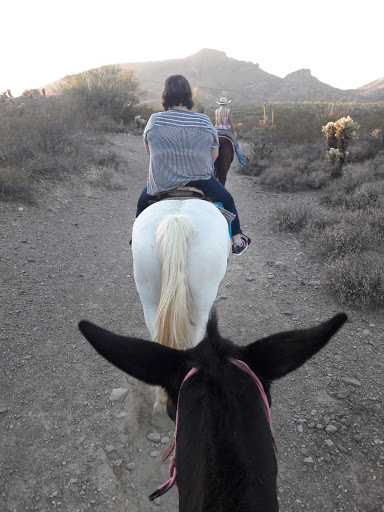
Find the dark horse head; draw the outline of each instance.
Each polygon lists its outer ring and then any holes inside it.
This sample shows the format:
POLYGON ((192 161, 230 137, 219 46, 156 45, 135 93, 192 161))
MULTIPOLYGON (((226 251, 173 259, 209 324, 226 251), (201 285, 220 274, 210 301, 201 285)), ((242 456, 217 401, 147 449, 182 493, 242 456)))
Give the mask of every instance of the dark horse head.
POLYGON ((79 329, 100 354, 123 371, 146 383, 164 387, 168 394, 168 413, 174 419, 181 384, 187 373, 194 367, 200 370, 183 383, 179 399, 176 464, 179 493, 179 510, 183 512, 276 512, 278 508, 276 484, 277 467, 270 427, 267 418, 265 405, 257 385, 249 373, 231 363, 233 359, 244 361, 261 381, 269 401, 271 382, 298 368, 322 348, 347 320, 346 314, 339 314, 316 327, 279 333, 241 347, 221 337, 218 330, 216 316, 213 311, 207 326, 206 336, 195 348, 184 351, 179 351, 146 340, 116 335, 87 321, 80 322, 79 329))
POLYGON ((214 167, 214 176, 224 187, 225 185, 228 172, 234 157, 234 148, 233 144, 231 140, 228 136, 219 135, 220 146, 219 149, 219 154, 215 162, 214 167))

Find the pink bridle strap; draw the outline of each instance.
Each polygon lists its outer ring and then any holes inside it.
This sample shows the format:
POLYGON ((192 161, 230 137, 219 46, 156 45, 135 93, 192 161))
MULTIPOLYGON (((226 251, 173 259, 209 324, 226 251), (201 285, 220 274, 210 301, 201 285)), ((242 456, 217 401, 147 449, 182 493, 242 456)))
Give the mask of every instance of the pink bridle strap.
POLYGON ((176 476, 176 443, 178 427, 178 419, 179 407, 180 395, 183 384, 193 375, 200 369, 196 368, 192 368, 187 374, 183 380, 180 387, 177 404, 176 414, 175 429, 175 433, 173 438, 171 442, 164 455, 163 460, 170 454, 174 445, 174 455, 170 458, 169 480, 166 482, 153 493, 149 497, 149 501, 153 501, 167 492, 172 488, 175 483, 177 487, 176 476))
MULTIPOLYGON (((177 404, 175 427, 175 434, 163 456, 163 461, 169 456, 174 446, 174 455, 170 458, 169 480, 166 482, 153 493, 149 497, 149 501, 153 501, 164 494, 172 488, 175 483, 177 487, 176 474, 176 443, 178 427, 179 403, 181 390, 184 383, 193 375, 199 371, 199 369, 195 367, 190 370, 185 377, 180 387, 177 404)), ((258 377, 256 375, 245 362, 235 359, 231 359, 231 363, 232 363, 250 375, 257 385, 264 403, 267 417, 271 432, 273 444, 275 448, 276 452, 278 452, 274 432, 272 425, 269 403, 262 384, 258 377)))
POLYGON ((240 360, 235 359, 231 359, 231 362, 248 373, 249 373, 257 385, 263 400, 265 407, 268 422, 270 427, 273 444, 277 453, 278 450, 275 438, 274 430, 272 424, 270 409, 268 400, 262 384, 260 380, 256 375, 246 363, 240 360))

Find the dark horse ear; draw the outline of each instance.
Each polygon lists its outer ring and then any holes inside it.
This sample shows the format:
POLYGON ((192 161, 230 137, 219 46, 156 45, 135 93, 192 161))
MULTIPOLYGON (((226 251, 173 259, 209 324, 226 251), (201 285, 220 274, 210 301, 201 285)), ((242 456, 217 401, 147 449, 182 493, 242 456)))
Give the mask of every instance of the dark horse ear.
POLYGON ((272 380, 277 379, 291 372, 299 367, 303 364, 327 344, 330 339, 347 320, 347 315, 342 312, 329 320, 313 328, 289 331, 276 334, 255 342, 242 349, 244 354, 244 360, 258 375, 266 380, 272 380))
POLYGON ((80 331, 96 350, 102 356, 117 367, 132 376, 148 384, 161 386, 169 392, 171 383, 174 379, 176 374, 181 368, 187 357, 185 351, 180 351, 160 345, 155 342, 134 338, 117 335, 90 322, 83 320, 79 324, 80 331))

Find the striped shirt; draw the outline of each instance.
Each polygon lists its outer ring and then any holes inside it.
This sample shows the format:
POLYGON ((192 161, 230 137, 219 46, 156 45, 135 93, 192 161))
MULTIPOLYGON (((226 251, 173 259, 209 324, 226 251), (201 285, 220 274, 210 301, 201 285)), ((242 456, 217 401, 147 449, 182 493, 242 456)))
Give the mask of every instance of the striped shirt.
POLYGON ((220 108, 215 111, 215 128, 218 129, 231 130, 231 126, 229 120, 230 113, 230 109, 226 107, 225 108, 225 113, 223 118, 221 122, 218 121, 218 113, 219 115, 220 108))
POLYGON ((144 140, 148 143, 150 152, 150 159, 149 174, 147 184, 147 194, 152 195, 184 185, 191 181, 209 179, 213 176, 213 164, 211 154, 211 148, 220 146, 216 131, 207 115, 181 109, 173 109, 168 111, 154 114, 150 117, 143 134, 144 140))

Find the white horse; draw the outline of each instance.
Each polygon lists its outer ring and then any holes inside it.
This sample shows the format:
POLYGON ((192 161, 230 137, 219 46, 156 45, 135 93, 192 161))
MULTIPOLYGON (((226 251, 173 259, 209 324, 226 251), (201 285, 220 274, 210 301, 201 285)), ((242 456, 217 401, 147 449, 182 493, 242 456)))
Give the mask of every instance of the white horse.
MULTIPOLYGON (((216 297, 219 285, 225 274, 231 245, 227 221, 216 206, 207 201, 198 199, 171 199, 161 201, 150 206, 141 213, 133 225, 132 244, 135 283, 143 306, 145 321, 152 339, 163 345, 173 348, 186 349, 197 345, 203 338, 210 310, 216 297)), ((161 414, 165 411, 166 394, 159 387, 156 391, 156 402, 154 406, 154 415, 161 414)))

